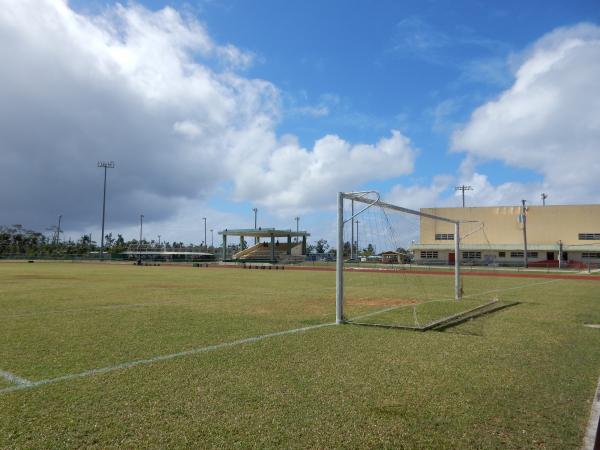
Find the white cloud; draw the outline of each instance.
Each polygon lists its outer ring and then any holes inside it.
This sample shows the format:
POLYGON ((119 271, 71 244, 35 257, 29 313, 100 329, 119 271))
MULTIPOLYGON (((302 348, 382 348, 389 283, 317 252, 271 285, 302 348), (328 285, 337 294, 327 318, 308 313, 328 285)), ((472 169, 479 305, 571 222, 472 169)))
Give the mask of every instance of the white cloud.
MULTIPOLYGON (((415 153, 408 140, 397 131, 373 145, 353 145, 336 136, 324 136, 310 149, 301 148, 294 136, 278 136, 275 130, 282 113, 279 89, 267 81, 247 78, 238 72, 252 63, 255 56, 229 44, 222 45, 213 41, 202 24, 168 7, 154 12, 135 4, 110 6, 99 16, 78 15, 65 0, 5 0, 0 11, 0 105, 3 175, 0 179, 0 223, 21 222, 30 227, 44 227, 60 213, 72 229, 85 229, 100 220, 99 206, 102 193, 102 174, 96 167, 96 160, 115 160, 117 168, 109 172, 108 221, 113 224, 133 223, 141 212, 157 221, 174 218, 191 202, 202 202, 223 183, 233 187, 235 198, 281 210, 318 208, 329 203, 331 193, 373 179, 382 179, 411 172, 415 153)), ((311 114, 326 114, 330 99, 324 99, 311 114)))
POLYGON ((236 194, 240 198, 250 196, 263 205, 281 210, 282 212, 293 211, 301 212, 335 204, 335 191, 350 190, 370 180, 383 180, 407 174, 412 172, 417 151, 412 147, 410 141, 398 131, 394 130, 389 138, 383 138, 375 145, 353 145, 337 136, 329 135, 318 140, 310 151, 299 146, 297 139, 285 135, 279 142, 272 140, 272 148, 266 158, 247 159, 234 181, 236 194))
MULTIPOLYGON (((476 160, 498 160, 512 167, 528 169, 538 172, 544 178, 541 184, 530 184, 524 189, 535 188, 549 190, 556 201, 572 202, 597 201, 597 181, 600 177, 600 160, 598 156, 598 144, 600 140, 600 99, 597 94, 600 90, 600 28, 590 24, 581 24, 573 27, 558 29, 541 38, 524 54, 516 71, 514 84, 496 99, 481 106, 473 113, 469 122, 453 135, 452 146, 453 151, 463 151, 476 160)), ((519 184, 497 189, 517 191, 525 185, 519 184)))

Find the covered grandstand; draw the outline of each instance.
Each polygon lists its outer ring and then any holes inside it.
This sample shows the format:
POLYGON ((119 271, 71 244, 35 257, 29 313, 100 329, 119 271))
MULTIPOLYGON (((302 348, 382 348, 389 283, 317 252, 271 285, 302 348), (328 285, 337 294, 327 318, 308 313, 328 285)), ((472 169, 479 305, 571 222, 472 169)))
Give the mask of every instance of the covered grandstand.
POLYGON ((218 232, 223 236, 222 253, 222 257, 223 261, 232 261, 241 263, 248 262, 287 263, 299 262, 304 261, 306 254, 308 232, 304 231, 280 230, 273 228, 259 228, 255 229, 227 229, 218 232), (234 236, 239 237, 239 251, 230 255, 227 253, 228 236, 234 236), (245 237, 251 237, 255 238, 255 245, 245 248, 245 237))

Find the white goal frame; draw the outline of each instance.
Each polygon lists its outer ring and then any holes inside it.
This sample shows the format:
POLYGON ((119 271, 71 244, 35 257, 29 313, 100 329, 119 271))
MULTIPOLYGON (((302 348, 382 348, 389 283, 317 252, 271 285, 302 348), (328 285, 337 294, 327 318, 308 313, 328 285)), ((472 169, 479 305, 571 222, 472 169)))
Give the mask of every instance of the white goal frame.
POLYGON ((360 192, 339 192, 337 203, 338 207, 337 218, 337 243, 336 266, 336 323, 340 324, 345 322, 343 307, 344 285, 343 269, 344 267, 344 257, 343 253, 344 243, 344 236, 343 234, 344 224, 352 220, 366 210, 374 206, 379 206, 388 209, 404 213, 446 222, 454 224, 455 261, 454 264, 454 296, 455 300, 461 300, 462 296, 460 265, 460 221, 454 220, 448 218, 425 213, 418 211, 394 205, 380 201, 380 195, 375 191, 364 191, 360 192), (346 199, 365 204, 366 206, 356 213, 352 213, 351 217, 344 221, 344 200, 346 199), (378 198, 374 199, 368 197, 369 194, 373 194, 378 198))

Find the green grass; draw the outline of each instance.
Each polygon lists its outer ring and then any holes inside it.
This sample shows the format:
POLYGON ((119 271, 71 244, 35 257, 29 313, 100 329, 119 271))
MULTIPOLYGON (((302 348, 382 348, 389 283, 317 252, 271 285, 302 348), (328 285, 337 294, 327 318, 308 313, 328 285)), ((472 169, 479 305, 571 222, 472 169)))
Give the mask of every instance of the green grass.
MULTIPOLYGON (((346 325, 333 326, 127 369, 0 394, 0 448, 146 447, 304 448, 308 447, 449 448, 580 448, 600 367, 600 330, 583 327, 583 322, 600 323, 599 281, 564 280, 540 285, 545 280, 473 277, 465 279, 465 294, 474 295, 474 303, 486 297, 489 290, 503 290, 499 298, 521 304, 440 332, 422 333, 346 325)), ((243 270, 56 263, 1 263, 0 268, 0 369, 34 381, 277 331, 333 321, 335 285, 333 272, 243 270)), ((412 275, 402 278, 387 274, 347 273, 347 296, 357 314, 403 298, 421 302, 451 293, 452 277, 412 275)), ((0 377, 0 389, 10 385, 0 377)))

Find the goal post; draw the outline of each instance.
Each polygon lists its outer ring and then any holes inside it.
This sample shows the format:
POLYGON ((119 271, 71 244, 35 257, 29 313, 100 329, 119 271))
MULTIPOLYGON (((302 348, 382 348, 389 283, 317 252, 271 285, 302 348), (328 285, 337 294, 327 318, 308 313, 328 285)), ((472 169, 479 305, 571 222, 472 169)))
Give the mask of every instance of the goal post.
MULTIPOLYGON (((361 192, 339 192, 337 200, 337 237, 336 270, 336 324, 345 323, 344 298, 344 227, 348 222, 352 222, 352 234, 354 234, 354 223, 356 218, 371 208, 376 207, 406 215, 417 216, 420 220, 427 219, 444 222, 453 225, 454 237, 454 299, 459 301, 462 297, 462 292, 460 262, 460 221, 455 220, 406 208, 381 201, 378 193, 374 191, 365 191, 361 192), (344 200, 350 200, 364 205, 356 213, 353 206, 350 217, 344 217, 344 200)), ((351 255, 355 244, 351 241, 351 255)))

